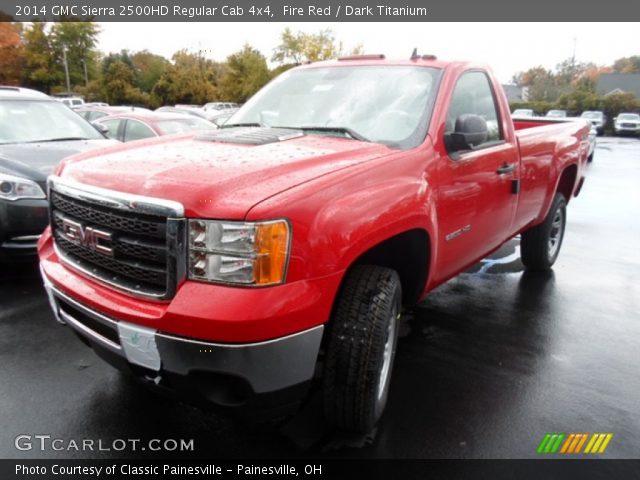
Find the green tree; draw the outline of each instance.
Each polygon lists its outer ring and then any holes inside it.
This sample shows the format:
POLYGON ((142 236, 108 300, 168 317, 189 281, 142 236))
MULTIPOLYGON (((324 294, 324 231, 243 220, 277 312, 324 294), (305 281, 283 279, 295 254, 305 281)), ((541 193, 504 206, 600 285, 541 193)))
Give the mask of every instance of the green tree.
POLYGON ((100 65, 100 69, 103 76, 106 75, 110 68, 113 63, 120 62, 124 63, 131 71, 137 84, 137 75, 136 68, 132 56, 128 50, 125 49, 118 53, 110 53, 103 58, 100 65))
POLYGON ((49 35, 46 30, 47 24, 44 22, 33 22, 24 30, 24 54, 25 68, 23 74, 23 83, 27 86, 46 92, 50 92, 53 85, 62 81, 64 78, 60 69, 56 67, 54 55, 49 35))
MULTIPOLYGON (((281 42, 274 50, 272 61, 283 63, 287 63, 300 64, 307 61, 312 62, 331 59, 341 56, 343 53, 343 44, 335 39, 333 32, 329 29, 322 30, 315 34, 306 33, 301 31, 294 33, 287 27, 281 34, 281 42)), ((359 45, 347 53, 353 55, 362 53, 362 46, 359 45)))
POLYGON ((157 104, 173 104, 177 103, 202 104, 219 98, 216 86, 221 76, 222 68, 220 64, 207 59, 200 53, 193 54, 181 49, 172 56, 173 63, 168 66, 153 87, 152 92, 152 103, 157 104))
POLYGON ((103 95, 105 100, 111 104, 147 104, 149 100, 148 96, 144 95, 135 85, 135 77, 133 69, 122 60, 117 60, 110 63, 107 71, 103 77, 103 95))
POLYGON ((231 55, 227 59, 227 64, 225 72, 221 80, 219 88, 221 97, 225 100, 243 103, 267 83, 271 77, 265 58, 260 52, 246 44, 243 49, 231 55))
POLYGON ((607 95, 603 98, 603 109, 610 120, 624 112, 640 112, 640 99, 630 92, 625 93, 618 93, 607 95))
POLYGON ((568 111, 572 115, 578 116, 585 110, 603 110, 603 98, 598 95, 592 90, 582 88, 578 88, 570 93, 562 95, 558 101, 557 106, 568 111))
POLYGON ((79 22, 65 21, 56 23, 51 27, 50 37, 53 53, 56 75, 64 77, 63 52, 66 48, 66 53, 70 79, 72 89, 76 86, 85 85, 85 65, 89 81, 98 75, 98 64, 99 54, 96 48, 99 29, 95 22, 79 22))
POLYGON ((143 51, 137 52, 132 56, 132 62, 138 77, 138 85, 142 91, 150 93, 157 82, 164 73, 170 64, 170 62, 165 58, 159 55, 154 54, 144 49, 143 51))

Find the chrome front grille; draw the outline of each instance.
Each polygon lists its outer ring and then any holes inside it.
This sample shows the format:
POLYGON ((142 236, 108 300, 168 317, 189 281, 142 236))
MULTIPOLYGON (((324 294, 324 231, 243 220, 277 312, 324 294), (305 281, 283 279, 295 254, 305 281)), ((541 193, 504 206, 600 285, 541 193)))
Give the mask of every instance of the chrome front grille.
POLYGON ((58 254, 65 264, 82 273, 117 288, 136 295, 162 300, 170 299, 174 295, 178 285, 184 279, 186 242, 184 213, 181 205, 175 202, 116 192, 67 181, 58 177, 51 177, 49 181, 50 216, 52 232, 58 254), (99 231, 102 238, 97 242, 86 241, 86 235, 92 231, 99 231), (75 234, 69 234, 69 225, 73 225, 75 234))

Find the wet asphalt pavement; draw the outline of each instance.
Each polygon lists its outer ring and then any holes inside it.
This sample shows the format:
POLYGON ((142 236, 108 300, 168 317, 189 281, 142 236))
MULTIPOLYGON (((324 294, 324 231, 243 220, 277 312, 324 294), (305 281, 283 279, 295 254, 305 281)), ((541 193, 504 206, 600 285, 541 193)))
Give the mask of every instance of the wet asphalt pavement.
POLYGON ((35 265, 2 266, 0 274, 0 458, 75 458, 146 457, 152 452, 95 452, 17 451, 13 439, 20 434, 46 434, 65 439, 102 439, 107 445, 115 438, 195 439, 195 452, 154 455, 227 458, 312 457, 386 458, 532 458, 545 432, 613 432, 613 438, 603 458, 640 458, 640 140, 601 138, 582 193, 569 204, 567 232, 559 259, 551 274, 523 274, 517 238, 509 242, 499 252, 435 291, 415 311, 406 313, 396 359, 387 411, 374 435, 367 437, 347 437, 326 430, 318 416, 317 394, 303 412, 278 431, 255 430, 224 417, 165 399, 145 390, 101 361, 66 328, 54 323, 35 265))

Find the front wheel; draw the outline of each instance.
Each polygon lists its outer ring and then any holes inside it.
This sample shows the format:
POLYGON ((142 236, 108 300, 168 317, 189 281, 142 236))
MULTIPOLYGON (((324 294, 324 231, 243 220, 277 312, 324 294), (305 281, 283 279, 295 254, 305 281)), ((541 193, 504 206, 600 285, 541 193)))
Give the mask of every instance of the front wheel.
POLYGON ((392 269, 368 265, 357 265, 348 273, 339 296, 329 332, 323 379, 323 395, 325 418, 335 426, 343 430, 362 433, 371 431, 380 418, 386 405, 397 340, 398 329, 401 311, 401 286, 398 274, 392 269))
POLYGON ((544 222, 522 233, 521 238, 521 260, 525 267, 530 271, 546 271, 550 269, 558 257, 564 236, 566 221, 566 200, 562 194, 556 194, 554 198, 550 209, 544 222))

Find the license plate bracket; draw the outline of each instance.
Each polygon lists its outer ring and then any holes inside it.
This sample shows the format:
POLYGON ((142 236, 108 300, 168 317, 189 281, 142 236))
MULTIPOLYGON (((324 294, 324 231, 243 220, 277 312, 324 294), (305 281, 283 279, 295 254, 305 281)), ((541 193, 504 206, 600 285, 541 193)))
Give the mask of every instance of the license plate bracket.
POLYGON ((118 324, 118 332, 121 344, 127 359, 131 363, 156 371, 159 371, 161 367, 161 359, 155 339, 155 335, 157 330, 132 324, 127 322, 120 321, 118 324))

